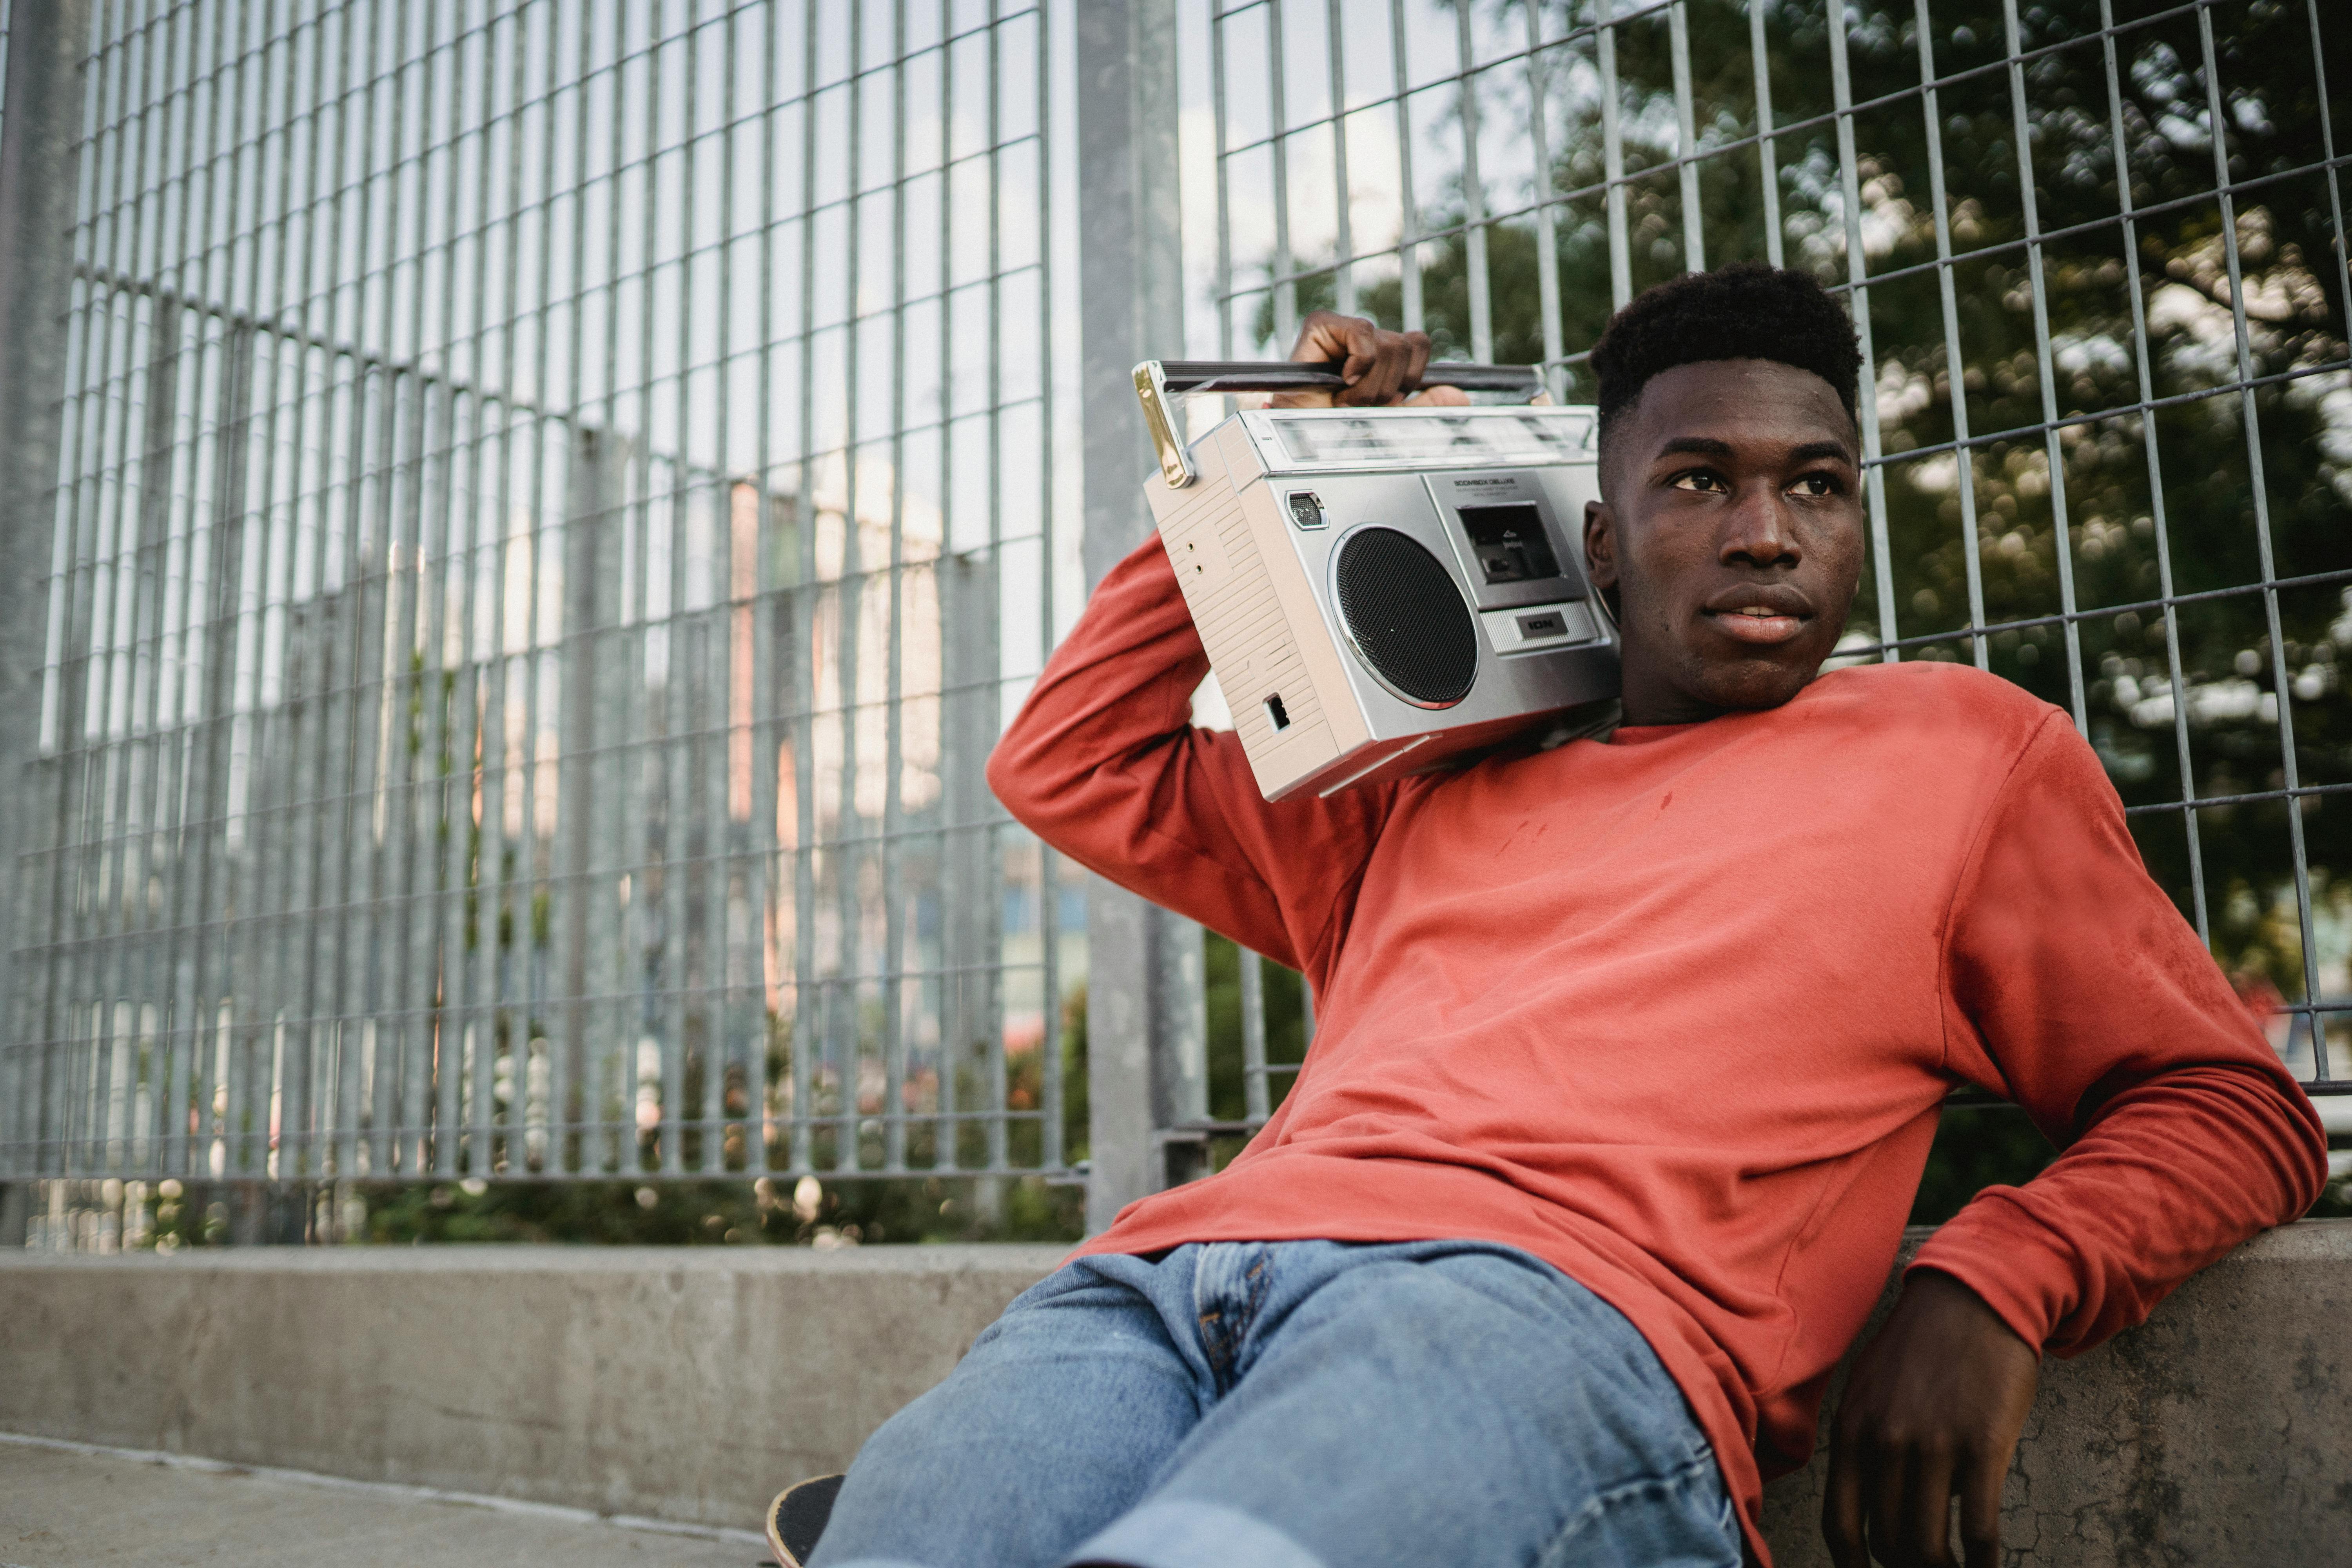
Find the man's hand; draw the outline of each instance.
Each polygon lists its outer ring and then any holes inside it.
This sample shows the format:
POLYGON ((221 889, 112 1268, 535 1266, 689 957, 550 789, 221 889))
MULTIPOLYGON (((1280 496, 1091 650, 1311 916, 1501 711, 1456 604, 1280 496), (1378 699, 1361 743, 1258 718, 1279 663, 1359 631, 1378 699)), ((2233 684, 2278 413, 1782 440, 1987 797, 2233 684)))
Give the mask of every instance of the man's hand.
POLYGON ((1892 1314, 1855 1364, 1834 1423, 1822 1527, 1835 1568, 1866 1568, 1873 1556, 1887 1568, 1942 1568, 1955 1563, 1950 1545, 1950 1504, 1958 1499, 1965 1568, 1992 1568, 1999 1560, 2000 1507, 2003 1482, 2037 1387, 2040 1357, 1973 1292, 1950 1276, 1923 1270, 1910 1277, 1892 1314))
MULTIPOLYGON (((1368 320, 1319 310, 1307 317, 1289 359, 1295 363, 1323 363, 1345 357, 1341 374, 1348 384, 1336 394, 1321 391, 1278 395, 1271 400, 1272 407, 1376 406, 1399 401, 1401 395, 1416 388, 1431 356, 1431 340, 1425 332, 1390 332, 1368 320)), ((1468 395, 1456 388, 1434 387, 1404 400, 1422 405, 1467 405, 1468 395)))

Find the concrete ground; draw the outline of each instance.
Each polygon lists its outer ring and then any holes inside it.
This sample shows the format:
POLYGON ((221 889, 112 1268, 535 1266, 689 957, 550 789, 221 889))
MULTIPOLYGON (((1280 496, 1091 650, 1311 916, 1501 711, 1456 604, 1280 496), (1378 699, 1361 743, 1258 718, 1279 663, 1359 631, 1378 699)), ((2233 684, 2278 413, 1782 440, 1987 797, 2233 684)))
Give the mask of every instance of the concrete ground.
POLYGON ((163 1460, 124 1451, 48 1446, 0 1438, 0 1568, 81 1568, 85 1565, 137 1564, 142 1568, 748 1568, 770 1559, 765 1544, 747 1532, 683 1534, 630 1526, 575 1510, 513 1504, 270 1470, 163 1460))

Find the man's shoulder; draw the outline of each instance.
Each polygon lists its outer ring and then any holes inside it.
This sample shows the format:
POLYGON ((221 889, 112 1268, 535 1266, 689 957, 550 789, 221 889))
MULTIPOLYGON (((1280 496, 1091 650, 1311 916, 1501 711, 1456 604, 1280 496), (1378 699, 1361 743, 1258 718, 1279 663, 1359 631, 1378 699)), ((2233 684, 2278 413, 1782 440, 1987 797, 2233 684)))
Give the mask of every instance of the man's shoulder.
POLYGON ((1853 666, 1826 672, 1808 689, 1806 696, 1822 707, 1874 729, 1903 731, 1921 727, 1956 741, 1971 740, 1996 747, 2025 745, 2061 710, 2010 680, 1969 665, 1941 661, 1917 660, 1853 666))

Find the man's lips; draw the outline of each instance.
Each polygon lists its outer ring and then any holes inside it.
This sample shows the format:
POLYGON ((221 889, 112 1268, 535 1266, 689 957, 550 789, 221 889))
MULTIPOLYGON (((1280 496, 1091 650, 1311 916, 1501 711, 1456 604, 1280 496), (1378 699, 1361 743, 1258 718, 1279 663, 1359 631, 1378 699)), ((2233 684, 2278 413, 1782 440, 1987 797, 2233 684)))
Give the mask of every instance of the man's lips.
POLYGON ((1710 623, 1735 639, 1757 645, 1777 645, 1795 639, 1802 630, 1806 617, 1793 616, 1734 612, 1705 611, 1710 623))
POLYGON ((1813 613, 1803 595, 1785 586, 1774 585, 1720 593, 1702 610, 1708 622, 1734 639, 1757 646, 1771 646, 1788 643, 1801 635, 1813 613))

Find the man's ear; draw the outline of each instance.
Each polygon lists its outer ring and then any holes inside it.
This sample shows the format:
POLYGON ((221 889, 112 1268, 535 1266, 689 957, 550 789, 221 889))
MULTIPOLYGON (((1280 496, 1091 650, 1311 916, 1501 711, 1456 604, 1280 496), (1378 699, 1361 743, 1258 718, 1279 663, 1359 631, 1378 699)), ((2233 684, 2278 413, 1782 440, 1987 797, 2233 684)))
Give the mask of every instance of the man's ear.
POLYGON ((1583 543, 1587 575, 1596 591, 1605 591, 1614 588, 1618 582, 1617 543, 1615 521, 1605 500, 1593 500, 1586 502, 1583 523, 1583 543))

